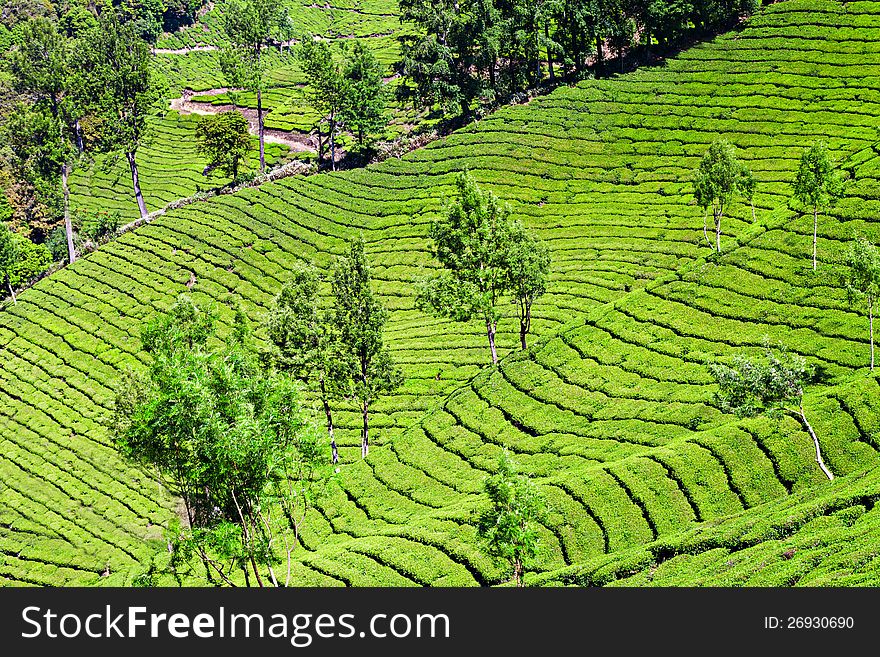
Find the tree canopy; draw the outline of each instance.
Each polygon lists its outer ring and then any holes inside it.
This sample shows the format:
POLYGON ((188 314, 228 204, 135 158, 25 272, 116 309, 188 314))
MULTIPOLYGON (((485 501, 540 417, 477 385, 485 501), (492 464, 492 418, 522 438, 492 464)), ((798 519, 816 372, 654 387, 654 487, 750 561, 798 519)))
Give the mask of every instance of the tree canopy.
POLYGON ((722 220, 730 205, 739 197, 751 201, 755 187, 755 181, 750 169, 737 158, 735 148, 727 141, 719 139, 714 141, 703 157, 693 176, 693 192, 698 206, 707 210, 710 206, 713 212, 715 232, 715 244, 709 239, 705 223, 704 232, 707 241, 717 254, 721 253, 722 220))
POLYGON ((803 405, 804 387, 815 377, 815 368, 799 355, 790 353, 783 349, 777 354, 767 343, 765 347, 764 360, 759 360, 740 354, 736 355, 730 364, 719 362, 709 362, 709 369, 719 386, 715 396, 723 411, 736 413, 739 417, 749 417, 764 412, 777 417, 784 412, 792 412, 798 417, 809 433, 814 443, 817 463, 828 478, 833 479, 833 475, 824 462, 818 437, 806 416, 803 405))
POLYGON ((302 411, 296 382, 283 374, 264 371, 248 343, 248 327, 242 311, 237 308, 231 333, 218 336, 216 312, 198 307, 190 297, 182 296, 166 314, 156 316, 143 327, 141 341, 151 360, 146 373, 128 372, 117 392, 113 425, 116 443, 123 454, 136 461, 157 468, 184 502, 187 522, 172 537, 177 565, 186 565, 190 553, 198 554, 209 577, 234 585, 234 571, 242 571, 246 582, 264 586, 266 572, 274 586, 289 580, 290 563, 317 466, 316 435, 302 411), (283 561, 286 556, 287 578, 279 579, 274 568, 283 561))
POLYGON ((856 236, 851 243, 846 256, 847 271, 844 283, 851 303, 861 301, 865 303, 869 319, 870 365, 872 372, 875 364, 874 351, 874 339, 873 324, 875 303, 880 295, 880 249, 864 236, 856 236))
POLYGON ((820 208, 832 205, 839 199, 843 192, 843 182, 841 177, 834 169, 834 165, 824 142, 815 142, 807 149, 802 154, 793 188, 793 195, 796 200, 813 210, 813 245, 812 262, 813 270, 817 270, 817 250, 818 212, 820 208))
POLYGON ((338 337, 337 370, 335 374, 340 389, 347 398, 357 401, 362 415, 362 455, 365 459, 369 451, 369 411, 372 403, 380 396, 396 389, 402 382, 402 375, 383 340, 384 325, 387 320, 387 312, 372 289, 370 268, 367 262, 363 237, 350 240, 348 253, 338 259, 333 271, 332 286, 334 301, 334 312, 332 316, 332 326, 338 337))
POLYGON ((545 503, 533 483, 525 475, 519 474, 506 449, 499 459, 495 474, 485 480, 484 489, 492 505, 480 515, 477 523, 478 533, 490 555, 506 563, 512 572, 515 584, 519 587, 523 586, 524 565, 526 560, 535 556, 539 545, 537 526, 545 507, 545 503))
POLYGON ((216 170, 233 180, 237 180, 242 164, 246 164, 251 145, 247 119, 241 113, 231 110, 212 116, 205 116, 200 119, 195 130, 198 152, 207 159, 207 165, 203 173, 207 175, 216 170))

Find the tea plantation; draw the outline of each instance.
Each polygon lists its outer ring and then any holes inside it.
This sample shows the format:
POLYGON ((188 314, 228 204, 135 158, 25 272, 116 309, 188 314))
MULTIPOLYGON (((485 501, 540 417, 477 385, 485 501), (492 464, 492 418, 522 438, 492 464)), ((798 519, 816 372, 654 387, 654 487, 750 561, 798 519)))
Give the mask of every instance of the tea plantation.
MULTIPOLYGON (((253 322, 259 323, 292 262, 305 257, 326 270, 354 234, 363 233, 379 291, 391 312, 385 338, 405 373, 405 385, 378 403, 371 456, 361 461, 357 413, 339 407, 341 465, 306 526, 294 574, 297 585, 482 585, 503 583, 505 574, 479 549, 476 516, 486 503, 481 486, 506 447, 548 501, 538 557, 526 563, 526 583, 538 585, 762 585, 879 584, 880 384, 869 365, 867 317, 850 303, 836 273, 853 230, 880 240, 880 3, 790 0, 763 9, 741 28, 637 73, 563 87, 526 105, 508 107, 418 151, 364 169, 291 178, 171 211, 36 284, 0 315, 0 583, 52 585, 126 584, 166 551, 162 531, 175 512, 175 501, 151 473, 125 465, 112 446, 106 426, 120 372, 126 365, 140 366, 139 325, 156 310, 167 308, 195 277, 192 293, 200 303, 240 295, 253 322), (536 305, 531 350, 519 352, 513 306, 499 327, 500 367, 493 370, 481 326, 434 319, 415 308, 415 280, 434 267, 426 231, 465 165, 551 246, 551 289, 536 305), (759 350, 768 338, 820 367, 821 381, 807 389, 804 404, 835 480, 829 482, 816 463, 812 439, 791 417, 741 419, 720 410, 706 360, 759 350), (721 257, 711 257, 702 233, 703 212, 692 202, 690 174, 718 135, 730 140, 758 179, 754 208, 738 203, 725 221, 721 257), (821 138, 849 180, 844 198, 819 219, 819 271, 811 270, 812 214, 791 203, 791 186, 802 150, 821 138)), ((182 180, 199 174, 168 167, 163 174, 182 180)), ((157 145, 155 175, 163 173, 157 145)))

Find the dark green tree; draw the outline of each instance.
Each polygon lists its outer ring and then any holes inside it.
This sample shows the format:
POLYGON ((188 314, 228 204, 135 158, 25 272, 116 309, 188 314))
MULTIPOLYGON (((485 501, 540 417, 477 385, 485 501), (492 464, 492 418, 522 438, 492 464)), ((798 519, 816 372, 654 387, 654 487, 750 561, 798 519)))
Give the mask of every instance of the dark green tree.
POLYGON ((243 89, 256 94, 258 127, 260 169, 265 171, 264 124, 262 94, 265 89, 267 65, 264 48, 285 20, 286 12, 278 0, 233 0, 225 8, 222 26, 228 42, 221 50, 220 57, 221 68, 230 87, 243 89))
POLYGON ((835 172, 833 163, 824 142, 816 142, 802 154, 796 178, 793 187, 793 195, 796 200, 813 210, 814 223, 812 264, 814 272, 817 267, 817 243, 818 213, 820 208, 833 205, 841 197, 843 190, 842 178, 835 172))
MULTIPOLYGON (((336 170, 336 140, 345 118, 345 110, 349 101, 349 85, 340 64, 334 57, 329 44, 325 41, 307 35, 303 40, 299 53, 302 66, 309 79, 309 86, 307 90, 307 97, 311 105, 322 117, 321 121, 327 124, 328 137, 332 170, 336 170)), ((323 154, 323 146, 319 144, 319 159, 323 154)), ((319 122, 319 143, 323 139, 319 122)))
POLYGON ((507 274, 506 284, 519 310, 521 348, 527 350, 526 337, 531 328, 532 308, 535 300, 545 293, 550 269, 550 259, 549 252, 545 244, 539 240, 519 222, 514 222, 511 227, 505 266, 507 274))
POLYGON ((345 95, 341 112, 343 121, 356 137, 359 147, 363 148, 367 143, 368 138, 384 128, 387 124, 386 109, 386 101, 387 93, 383 78, 383 68, 367 45, 362 41, 356 41, 353 47, 348 51, 343 75, 345 80, 345 95))
POLYGON ((209 175, 213 170, 218 170, 233 180, 237 180, 242 162, 247 162, 247 156, 251 146, 248 122, 242 114, 233 109, 213 116, 205 116, 200 119, 195 128, 198 152, 209 161, 202 175, 209 175))
POLYGON ((173 564, 186 564, 191 554, 199 555, 208 577, 234 586, 234 573, 239 569, 249 585, 252 577, 260 587, 269 582, 276 586, 289 583, 291 559, 318 474, 316 436, 301 410, 296 382, 286 375, 264 371, 248 343, 248 327, 242 311, 238 308, 230 335, 217 335, 215 313, 198 308, 190 298, 183 295, 168 313, 154 318, 142 329, 141 341, 150 358, 149 369, 142 374, 129 371, 122 381, 116 399, 113 428, 116 444, 122 453, 136 462, 154 467, 183 501, 186 511, 186 523, 172 534, 173 564), (275 567, 286 560, 287 578, 278 578, 275 567))
POLYGON ((517 587, 524 587, 524 562, 536 555, 539 544, 537 527, 546 505, 529 478, 517 472, 516 467, 505 450, 499 460, 496 474, 486 479, 484 487, 492 506, 480 515, 478 523, 478 534, 483 541, 489 555, 508 564, 517 587))
POLYGON ((319 278, 317 270, 311 265, 296 262, 288 272, 289 280, 276 297, 267 317, 267 334, 274 347, 272 356, 277 368, 306 383, 316 382, 325 415, 331 450, 331 463, 336 464, 339 460, 334 434, 334 425, 330 401, 339 397, 339 340, 334 330, 332 313, 321 310, 318 292, 319 278))
POLYGON ((467 322, 478 316, 485 324, 493 365, 497 365, 498 360, 495 339, 500 314, 499 301, 508 289, 508 254, 511 230, 508 206, 500 202, 494 194, 482 191, 466 169, 456 178, 457 198, 447 206, 444 216, 433 222, 429 234, 433 242, 433 253, 445 270, 439 275, 421 282, 417 302, 421 309, 453 320, 467 322))
POLYGON ((7 135, 26 177, 39 189, 42 184, 57 185, 60 176, 63 201, 63 215, 67 242, 69 263, 77 259, 70 213, 68 178, 77 158, 78 122, 82 114, 72 41, 58 31, 54 22, 44 18, 35 18, 19 24, 15 32, 14 46, 7 55, 13 89, 27 100, 20 106, 7 127, 7 135))
POLYGON ((497 40, 488 46, 484 39, 501 37, 493 27, 496 11, 492 2, 483 0, 400 0, 401 23, 412 25, 413 29, 400 37, 402 58, 398 68, 412 86, 404 85, 400 87, 401 99, 413 97, 423 106, 429 108, 438 103, 451 113, 457 112, 466 117, 471 114, 473 104, 484 92, 486 85, 484 73, 497 59, 497 40))
POLYGON ((817 463, 830 481, 835 477, 824 463, 818 438, 805 413, 803 403, 804 387, 814 377, 814 369, 800 356, 783 351, 777 355, 767 344, 763 361, 742 355, 735 356, 731 364, 716 362, 709 363, 709 369, 719 386, 716 398, 724 412, 733 412, 742 417, 749 417, 764 412, 776 417, 786 412, 795 416, 809 433, 814 443, 817 463))
POLYGON ((693 183, 694 195, 699 207, 706 209, 712 207, 715 231, 715 242, 714 246, 708 236, 707 227, 704 221, 704 233, 710 246, 716 253, 721 254, 721 242, 722 220, 726 211, 736 198, 743 197, 750 200, 754 192, 754 179, 749 168, 738 160, 734 147, 726 141, 718 139, 712 143, 694 174, 693 183))
POLYGON ((99 24, 84 35, 79 44, 77 59, 77 72, 89 106, 92 111, 96 133, 93 138, 98 149, 104 152, 125 154, 129 167, 135 196, 142 220, 148 213, 140 185, 137 155, 139 148, 147 142, 151 132, 149 120, 162 94, 162 84, 152 70, 150 47, 141 38, 133 24, 122 22, 114 12, 106 11, 101 14, 99 24))
POLYGON ((863 236, 856 236, 851 244, 847 254, 846 263, 848 269, 845 284, 851 304, 861 300, 866 304, 869 322, 870 356, 870 367, 873 372, 875 363, 874 354, 873 311, 876 302, 880 295, 880 250, 873 243, 863 236))
POLYGON ((356 401, 362 414, 362 455, 365 459, 369 450, 369 412, 371 404, 381 395, 393 391, 402 383, 402 376, 383 341, 383 331, 387 316, 387 312, 372 290, 370 270, 365 254, 364 238, 360 237, 350 242, 348 254, 338 259, 333 274, 332 287, 334 298, 333 329, 338 336, 339 346, 336 377, 340 389, 344 391, 346 397, 356 401))

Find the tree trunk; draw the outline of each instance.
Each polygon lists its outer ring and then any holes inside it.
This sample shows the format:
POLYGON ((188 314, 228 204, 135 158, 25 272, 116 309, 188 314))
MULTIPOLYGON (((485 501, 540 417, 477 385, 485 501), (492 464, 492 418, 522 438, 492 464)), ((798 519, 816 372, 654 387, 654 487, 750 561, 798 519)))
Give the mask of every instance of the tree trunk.
POLYGON ((707 204, 704 216, 704 235, 708 245, 714 249, 712 242, 708 235, 708 213, 709 209, 707 204))
POLYGON ((493 365, 497 365, 498 361, 495 343, 495 337, 497 326, 496 324, 488 320, 486 323, 487 328, 487 332, 491 353, 493 365))
POLYGON ((600 68, 604 68, 603 40, 597 34, 596 39, 597 59, 597 63, 600 68))
POLYGON ((362 457, 365 458, 368 456, 369 446, 368 406, 367 399, 362 401, 362 416, 363 420, 362 433, 362 457))
POLYGON ((258 89, 256 94, 257 102, 258 133, 259 135, 259 148, 260 168, 261 172, 265 171, 265 158, 264 135, 264 126, 261 89, 258 89))
POLYGON ((721 252, 721 247, 720 243, 721 235, 721 224, 723 213, 719 212, 715 217, 716 239, 716 250, 719 255, 721 252))
POLYGON ((76 255, 73 237, 73 231, 70 213, 68 175, 68 167, 66 162, 61 165, 61 175, 63 195, 63 210, 65 227, 68 249, 69 263, 72 264, 76 259, 76 255))
POLYGON ((549 73, 549 77, 551 82, 555 82, 555 73, 554 68, 553 59, 549 42, 549 27, 547 22, 545 22, 544 29, 547 53, 547 58, 549 73))
POLYGON ((526 336, 530 328, 531 314, 531 304, 526 303, 521 307, 520 330, 521 346, 523 351, 528 350, 526 336))
POLYGON ((823 460, 818 439, 812 427, 805 416, 802 400, 799 406, 799 412, 801 420, 811 436, 813 440, 816 452, 816 459, 818 464, 829 480, 833 480, 834 476, 826 466, 823 460))
POLYGON ((816 271, 817 267, 817 228, 818 218, 817 220, 818 207, 814 205, 814 221, 813 244, 813 261, 812 259, 813 270, 816 271))
POLYGON ((329 134, 331 157, 331 170, 336 171, 336 158, 335 137, 336 127, 335 112, 330 114, 329 134))
POLYGON ((15 306, 17 303, 15 292, 11 284, 11 280, 7 274, 6 279, 7 285, 12 299, 15 306))
POLYGON ((143 197, 139 181, 139 175, 134 152, 127 152, 126 155, 129 163, 135 195, 140 213, 141 219, 147 219, 148 213, 143 197))
POLYGON ((82 154, 84 150, 84 146, 80 124, 79 120, 75 120, 74 126, 76 145, 79 153, 82 154))
POLYGON ((875 360, 874 357, 874 344, 873 321, 873 299, 869 298, 868 302, 869 320, 869 326, 870 346, 871 352, 870 367, 871 371, 874 371, 875 360))
POLYGON ((322 373, 319 380, 320 382, 321 398, 326 418, 331 450, 331 459, 333 464, 338 463, 338 453, 334 435, 334 429, 331 410, 328 402, 324 377, 322 373))
POLYGON ((514 558, 514 580, 517 587, 524 587, 523 578, 523 572, 524 570, 522 560, 519 558, 514 558))

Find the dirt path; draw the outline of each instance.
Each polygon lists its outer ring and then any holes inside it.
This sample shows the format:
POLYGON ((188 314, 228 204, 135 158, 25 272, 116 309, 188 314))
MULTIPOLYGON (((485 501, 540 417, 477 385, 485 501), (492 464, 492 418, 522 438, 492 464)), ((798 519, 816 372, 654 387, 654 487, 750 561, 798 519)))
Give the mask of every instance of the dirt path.
MULTIPOLYGON (((195 92, 191 90, 185 90, 180 98, 173 99, 170 104, 170 108, 184 114, 212 115, 235 109, 244 115, 249 125, 249 132, 254 135, 259 135, 257 111, 251 108, 234 107, 230 104, 215 105, 208 102, 190 100, 194 96, 214 96, 223 94, 227 92, 228 88, 218 88, 204 91, 195 92)), ((317 152, 317 140, 316 136, 294 131, 286 131, 268 128, 264 128, 264 141, 282 144, 297 152, 317 152)), ((268 112, 264 110, 264 121, 268 112)))
POLYGON ((153 48, 151 52, 155 55, 185 55, 192 52, 201 52, 214 51, 218 50, 218 46, 208 45, 203 45, 199 46, 194 46, 176 49, 160 48, 153 48))

